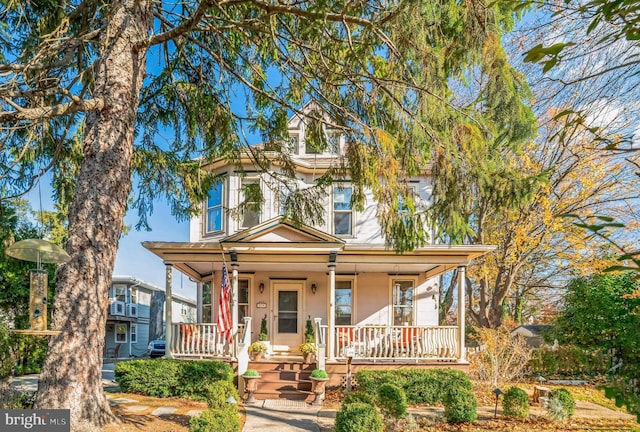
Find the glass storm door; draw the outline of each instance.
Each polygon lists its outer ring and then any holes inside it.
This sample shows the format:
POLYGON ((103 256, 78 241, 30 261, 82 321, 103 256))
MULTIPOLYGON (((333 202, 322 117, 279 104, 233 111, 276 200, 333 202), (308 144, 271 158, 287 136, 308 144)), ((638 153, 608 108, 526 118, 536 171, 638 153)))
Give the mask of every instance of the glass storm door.
POLYGON ((292 283, 275 283, 275 303, 277 310, 274 320, 275 334, 274 348, 284 350, 296 350, 301 342, 301 309, 302 303, 301 299, 302 287, 302 282, 296 282, 292 283))

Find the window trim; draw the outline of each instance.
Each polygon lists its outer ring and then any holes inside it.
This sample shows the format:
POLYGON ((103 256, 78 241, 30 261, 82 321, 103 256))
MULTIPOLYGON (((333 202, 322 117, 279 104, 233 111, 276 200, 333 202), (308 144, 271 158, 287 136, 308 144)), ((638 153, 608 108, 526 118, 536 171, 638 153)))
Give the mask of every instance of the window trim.
MULTIPOLYGON (((334 316, 334 321, 338 326, 347 325, 353 325, 357 322, 356 317, 356 307, 357 303, 356 298, 356 277, 340 277, 336 276, 336 283, 345 281, 350 282, 351 288, 351 315, 350 324, 337 324, 337 316, 334 316)), ((337 308, 338 306, 336 297, 336 313, 337 315, 337 308)))
POLYGON ((125 323, 116 323, 114 327, 114 343, 120 344, 127 343, 128 343, 128 339, 129 329, 128 325, 125 323), (118 340, 118 327, 123 325, 125 329, 124 333, 120 333, 124 335, 124 340, 118 340))
POLYGON ((225 232, 226 222, 226 218, 225 205, 228 187, 225 178, 214 184, 220 184, 222 189, 221 194, 221 201, 219 207, 218 205, 210 207, 208 205, 209 196, 210 188, 207 192, 207 196, 203 203, 203 235, 206 236, 214 235, 225 232), (220 229, 211 231, 208 230, 209 222, 209 210, 220 207, 221 213, 220 229))
POLYGON ((355 212, 350 202, 349 203, 349 210, 340 210, 336 211, 335 204, 335 194, 336 190, 351 188, 351 195, 353 195, 353 186, 351 182, 340 182, 333 185, 331 197, 331 231, 334 236, 344 238, 355 238, 355 212), (336 228, 335 217, 336 213, 343 214, 350 214, 350 233, 336 233, 336 228))
MULTIPOLYGON (((246 184, 257 184, 262 192, 262 178, 259 176, 248 176, 246 177, 239 177, 238 194, 238 205, 244 201, 244 196, 243 189, 246 184)), ((246 226, 244 224, 245 216, 243 211, 238 219, 238 230, 242 230, 250 228, 256 225, 246 226)), ((263 219, 263 206, 261 205, 259 210, 257 211, 258 215, 257 226, 261 223, 263 219)))
POLYGON ((412 282, 413 286, 412 288, 413 292, 412 300, 413 298, 411 309, 412 307, 411 315, 412 323, 408 324, 411 326, 415 326, 416 320, 416 291, 418 283, 418 278, 414 276, 393 275, 389 277, 389 323, 391 326, 395 326, 394 320, 395 308, 394 291, 394 287, 396 282, 412 282))
POLYGON ((133 323, 131 323, 129 327, 129 336, 131 343, 137 343, 137 324, 133 323))

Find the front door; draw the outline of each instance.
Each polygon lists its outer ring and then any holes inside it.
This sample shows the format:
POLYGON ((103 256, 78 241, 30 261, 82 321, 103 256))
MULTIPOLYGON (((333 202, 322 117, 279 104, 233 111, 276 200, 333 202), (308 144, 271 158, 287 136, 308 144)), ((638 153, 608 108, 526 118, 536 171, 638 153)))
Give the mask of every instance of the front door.
POLYGON ((274 350, 291 351, 297 351, 298 347, 301 342, 302 293, 303 283, 296 281, 288 282, 276 282, 274 285, 274 304, 276 308, 274 316, 275 323, 274 350))

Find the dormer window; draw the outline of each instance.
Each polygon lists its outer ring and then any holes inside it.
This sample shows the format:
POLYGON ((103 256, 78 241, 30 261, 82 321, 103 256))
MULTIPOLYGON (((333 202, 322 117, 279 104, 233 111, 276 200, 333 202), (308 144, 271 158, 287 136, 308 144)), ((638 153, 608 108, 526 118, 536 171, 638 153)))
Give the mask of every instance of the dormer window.
POLYGON ((345 236, 351 236, 353 233, 353 222, 351 201, 352 193, 352 186, 348 185, 335 185, 333 191, 333 227, 334 235, 345 236))
POLYGON ((294 155, 298 155, 299 153, 299 136, 297 135, 291 135, 289 139, 288 145, 288 149, 290 153, 294 155))
POLYGON ((223 182, 219 182, 214 184, 209 191, 207 202, 206 215, 206 233, 211 233, 223 231, 223 182))
POLYGON ((340 134, 337 132, 328 132, 327 135, 327 141, 328 147, 327 151, 332 154, 339 154, 340 146, 340 134))

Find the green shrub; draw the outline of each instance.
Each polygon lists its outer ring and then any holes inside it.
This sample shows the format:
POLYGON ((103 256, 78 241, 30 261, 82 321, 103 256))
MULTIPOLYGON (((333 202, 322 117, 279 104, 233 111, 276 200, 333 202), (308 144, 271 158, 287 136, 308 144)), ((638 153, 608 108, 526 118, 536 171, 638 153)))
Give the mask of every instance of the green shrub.
POLYGON ((383 384, 378 389, 378 405, 385 417, 390 417, 401 418, 405 416, 407 412, 407 400, 405 392, 400 388, 392 384, 383 384))
POLYGON ((562 403, 562 407, 566 413, 566 417, 572 417, 574 413, 576 403, 574 398, 572 394, 567 390, 563 388, 552 390, 549 394, 549 399, 553 399, 558 400, 562 403))
POLYGON ((383 422, 380 414, 373 406, 366 403, 354 402, 355 403, 343 404, 341 410, 336 414, 335 427, 336 432, 383 432, 383 422))
POLYGON ((240 419, 237 410, 237 406, 233 404, 233 409, 229 408, 225 409, 210 409, 205 411, 199 416, 190 418, 189 432, 240 432, 241 428, 240 419))
POLYGON ((328 375, 326 371, 322 369, 316 369, 314 370, 313 370, 310 376, 313 378, 325 379, 328 378, 328 375))
POLYGON ((208 385, 221 380, 232 382, 234 373, 233 369, 226 363, 219 361, 190 361, 167 359, 155 359, 153 360, 137 360, 117 363, 115 367, 115 378, 123 392, 141 394, 156 397, 181 397, 199 400, 206 400, 208 396, 208 385))
POLYGON ((473 423, 477 418, 477 402, 475 397, 470 390, 448 391, 444 399, 444 411, 445 417, 449 423, 473 423))
POLYGON ((259 336, 259 341, 267 341, 269 340, 268 336, 267 323, 267 315, 265 314, 261 321, 261 324, 259 336))
POLYGON ((506 391, 503 397, 503 414, 508 417, 526 418, 529 413, 529 398, 527 394, 523 389, 513 386, 506 391))
POLYGON ((243 374, 243 376, 250 377, 259 377, 260 375, 260 374, 257 370, 253 369, 247 369, 243 374))
POLYGON ((539 376, 565 378, 589 378, 594 376, 605 375, 609 367, 607 357, 602 351, 594 350, 589 350, 574 346, 560 346, 553 349, 545 347, 535 350, 529 365, 533 376, 539 376))
POLYGON ((305 343, 314 343, 315 341, 315 334, 310 316, 309 317, 306 321, 305 332, 305 343))
POLYGON ((343 405, 358 402, 365 403, 375 407, 375 400, 368 394, 360 391, 356 391, 348 394, 344 398, 343 405))
POLYGON ((229 397, 233 397, 236 402, 240 401, 240 397, 236 388, 232 381, 216 381, 208 386, 207 391, 207 404, 210 409, 221 409, 228 408, 229 402, 226 401, 229 397))
POLYGON ((408 404, 419 404, 424 403, 432 405, 443 402, 444 397, 451 388, 457 391, 472 390, 472 384, 467 375, 461 371, 450 369, 413 369, 386 370, 359 370, 356 375, 359 390, 366 393, 375 398, 379 387, 384 384, 393 384, 403 389, 406 395, 408 404))

